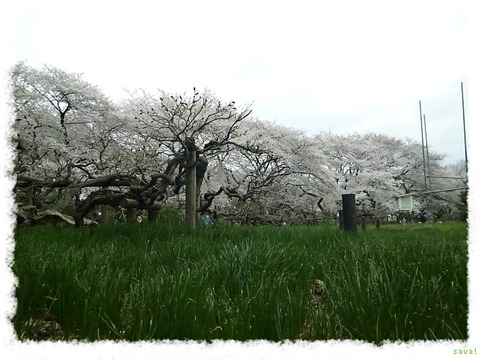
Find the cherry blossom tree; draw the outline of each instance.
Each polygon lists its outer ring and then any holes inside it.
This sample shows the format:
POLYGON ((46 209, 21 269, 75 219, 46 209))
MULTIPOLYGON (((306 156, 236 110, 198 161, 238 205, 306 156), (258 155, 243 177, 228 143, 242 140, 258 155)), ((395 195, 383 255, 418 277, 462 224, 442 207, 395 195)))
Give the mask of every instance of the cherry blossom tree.
POLYGON ((81 183, 94 177, 113 171, 121 149, 115 141, 116 132, 121 128, 122 124, 118 122, 113 106, 98 88, 84 81, 79 74, 69 74, 59 69, 45 66, 42 70, 37 70, 20 63, 14 67, 12 73, 15 111, 16 115, 14 126, 17 155, 15 163, 15 171, 17 175, 17 182, 15 190, 19 205, 36 206, 40 211, 53 206, 56 210, 63 211, 65 207, 72 206, 73 198, 80 195, 81 183))
MULTIPOLYGON (((407 194, 415 194, 416 208, 420 212, 433 211, 437 209, 452 209, 452 204, 457 203, 459 193, 446 193, 440 192, 430 195, 427 190, 438 189, 448 189, 450 181, 452 187, 458 187, 460 179, 448 179, 452 170, 441 165, 444 156, 430 150, 427 174, 425 179, 421 145, 409 139, 398 139, 384 135, 372 134, 334 135, 330 133, 320 133, 316 138, 328 160, 326 164, 333 173, 335 182, 340 193, 352 193, 356 194, 358 208, 360 215, 369 215, 380 217, 395 213, 395 196, 407 194)), ((437 210, 438 214, 443 210, 437 210)))
POLYGON ((58 210, 63 210, 58 198, 60 193, 67 194, 66 199, 75 197, 75 224, 81 225, 85 216, 98 205, 110 205, 114 206, 134 203, 137 208, 151 208, 157 200, 165 200, 171 192, 178 195, 186 183, 186 176, 189 171, 194 174, 193 197, 195 206, 208 164, 208 157, 222 152, 224 147, 243 146, 232 142, 238 135, 238 124, 251 114, 248 106, 238 110, 233 102, 223 103, 207 90, 202 94, 195 90, 193 96, 173 95, 162 92, 156 97, 145 94, 134 96, 117 109, 93 86, 83 81, 79 74, 68 74, 56 68, 46 67, 40 71, 18 64, 13 71, 14 91, 17 119, 15 125, 18 154, 16 162, 17 184, 16 188, 17 200, 21 205, 33 205, 40 210, 53 203, 58 210), (189 163, 190 154, 194 155, 193 162, 189 163), (56 199, 49 199, 57 192, 56 199))
POLYGON ((335 188, 330 175, 322 164, 322 155, 316 149, 315 142, 301 131, 254 119, 249 119, 240 126, 242 136, 236 139, 237 143, 226 152, 219 154, 211 162, 207 178, 213 179, 206 182, 212 193, 220 186, 224 187, 226 196, 216 199, 215 208, 224 217, 233 221, 244 223, 269 222, 277 223, 288 222, 302 222, 307 218, 318 221, 320 217, 322 199, 335 188))
POLYGON ((96 87, 83 80, 81 75, 46 66, 39 71, 19 62, 12 71, 15 110, 14 141, 17 151, 15 162, 16 183, 15 194, 19 211, 33 209, 37 212, 49 210, 70 213, 76 225, 80 225, 97 207, 106 205, 154 211, 164 204, 170 204, 187 210, 187 223, 194 227, 198 216, 207 213, 240 223, 314 223, 326 219, 336 219, 343 193, 355 193, 360 215, 380 217, 395 212, 395 195, 416 194, 417 207, 431 212, 438 218, 460 216, 457 204, 461 203, 461 192, 434 190, 465 188, 463 167, 441 166, 443 156, 429 151, 428 173, 424 173, 421 145, 409 139, 403 140, 376 134, 336 135, 324 132, 310 137, 303 132, 254 118, 249 105, 238 107, 234 101, 224 102, 208 89, 201 92, 194 88, 191 94, 171 94, 162 90, 153 95, 140 90, 132 93, 119 104, 114 104, 96 87))

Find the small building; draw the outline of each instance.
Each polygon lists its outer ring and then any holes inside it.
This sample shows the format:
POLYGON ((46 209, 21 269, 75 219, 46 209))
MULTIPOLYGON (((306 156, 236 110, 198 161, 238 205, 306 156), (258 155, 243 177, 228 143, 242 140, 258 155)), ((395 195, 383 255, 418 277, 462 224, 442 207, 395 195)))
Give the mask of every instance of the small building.
POLYGON ((395 198, 396 200, 396 210, 403 211, 412 211, 413 207, 413 195, 411 194, 403 194, 405 195, 400 195, 395 198))

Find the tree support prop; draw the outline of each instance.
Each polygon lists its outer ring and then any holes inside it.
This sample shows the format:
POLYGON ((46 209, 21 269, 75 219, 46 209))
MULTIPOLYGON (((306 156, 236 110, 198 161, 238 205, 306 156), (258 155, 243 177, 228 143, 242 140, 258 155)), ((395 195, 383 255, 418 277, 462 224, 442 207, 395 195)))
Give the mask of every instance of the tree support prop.
POLYGON ((197 208, 196 179, 196 162, 197 158, 196 147, 193 139, 187 139, 186 144, 187 151, 186 180, 186 211, 185 209, 186 224, 187 228, 191 229, 195 229, 196 225, 196 219, 197 215, 196 212, 197 208))

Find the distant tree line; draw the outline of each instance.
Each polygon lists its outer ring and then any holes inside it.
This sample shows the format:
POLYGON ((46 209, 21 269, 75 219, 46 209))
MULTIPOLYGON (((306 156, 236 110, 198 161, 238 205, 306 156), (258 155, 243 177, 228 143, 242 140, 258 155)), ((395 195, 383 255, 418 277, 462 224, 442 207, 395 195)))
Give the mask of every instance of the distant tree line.
MULTIPOLYGON (((240 223, 315 223, 336 218, 342 193, 356 193, 359 215, 379 217, 395 214, 395 196, 416 192, 415 207, 418 213, 429 211, 438 219, 464 219, 466 215, 466 192, 455 191, 422 195, 425 190, 421 145, 411 140, 370 133, 366 134, 337 135, 323 132, 310 137, 304 132, 255 118, 249 105, 239 106, 233 101, 224 102, 208 89, 201 91, 195 88, 189 93, 173 94, 163 91, 153 94, 140 90, 130 93, 122 101, 114 103, 97 87, 83 80, 82 75, 47 66, 37 70, 20 62, 11 70, 15 116, 12 140, 16 149, 14 168, 16 179, 14 190, 19 223, 33 221, 38 214, 53 213, 69 216, 78 227, 92 220, 99 207, 122 208, 130 206, 136 209, 153 212, 166 206, 184 209, 186 200, 185 192, 189 170, 195 169, 195 211, 198 217, 207 214, 218 220, 240 223), (189 163, 192 152, 195 160, 189 163)), ((443 175, 451 178, 431 178, 430 189, 445 189, 466 186, 463 180, 453 178, 465 176, 462 164, 442 166, 443 155, 429 151, 430 175, 443 175)))

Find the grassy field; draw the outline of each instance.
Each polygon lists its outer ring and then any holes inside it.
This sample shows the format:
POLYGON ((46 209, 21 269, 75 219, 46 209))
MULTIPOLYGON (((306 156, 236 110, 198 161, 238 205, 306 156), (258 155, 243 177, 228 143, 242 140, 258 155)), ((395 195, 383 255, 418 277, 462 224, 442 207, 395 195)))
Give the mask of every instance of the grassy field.
POLYGON ((90 340, 121 339, 130 341, 160 339, 194 339, 198 340, 229 339, 305 340, 358 339, 379 344, 384 340, 466 339, 468 310, 467 268, 468 254, 466 223, 385 226, 381 229, 368 228, 355 236, 344 233, 332 226, 302 227, 233 227, 225 226, 200 228, 192 233, 180 226, 143 224, 108 224, 81 229, 47 226, 16 230, 13 270, 18 279, 16 294, 18 305, 13 324, 20 339, 90 340), (323 280, 327 288, 322 296, 311 295, 315 279, 323 280))

